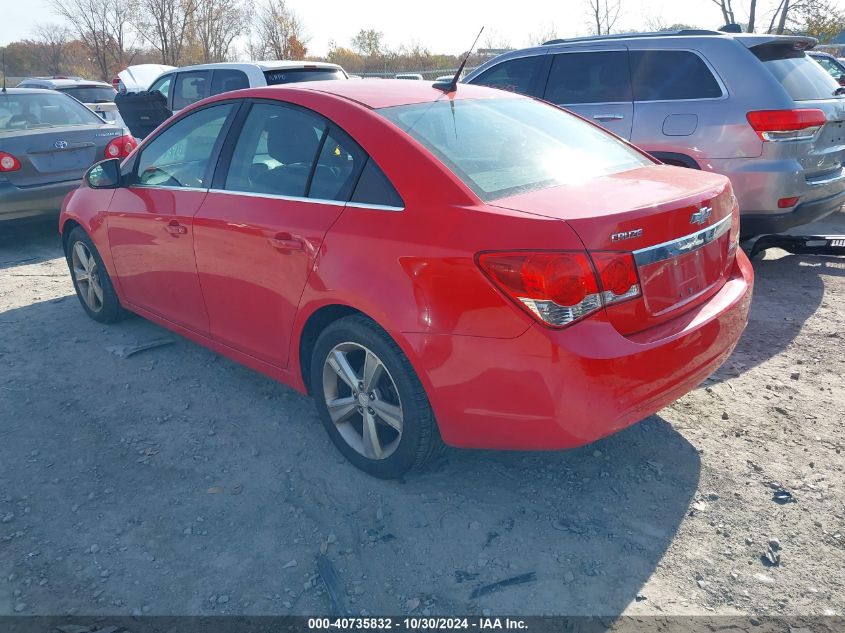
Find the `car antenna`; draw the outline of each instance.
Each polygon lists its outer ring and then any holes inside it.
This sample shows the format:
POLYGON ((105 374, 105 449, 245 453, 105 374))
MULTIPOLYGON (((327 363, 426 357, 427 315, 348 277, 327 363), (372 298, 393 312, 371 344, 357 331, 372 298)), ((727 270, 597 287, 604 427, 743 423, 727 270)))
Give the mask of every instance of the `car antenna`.
POLYGON ((2 60, 3 83, 2 88, 2 93, 7 93, 6 84, 6 72, 5 55, 6 51, 4 46, 2 60))
POLYGON ((460 64, 455 74, 451 80, 447 82, 435 82, 433 85, 434 88, 441 90, 447 93, 456 91, 458 82, 469 57, 472 53, 479 38, 485 27, 482 26, 472 45, 464 58, 460 64))

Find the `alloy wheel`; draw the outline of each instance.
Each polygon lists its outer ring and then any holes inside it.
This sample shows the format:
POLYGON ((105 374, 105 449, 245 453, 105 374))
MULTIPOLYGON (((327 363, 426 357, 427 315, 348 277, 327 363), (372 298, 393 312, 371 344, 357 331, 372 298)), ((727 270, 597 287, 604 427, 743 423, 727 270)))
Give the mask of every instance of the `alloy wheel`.
POLYGON ((76 241, 73 246, 71 252, 71 260, 73 272, 80 296, 88 308, 93 312, 99 312, 103 307, 103 291, 98 267, 96 261, 87 246, 81 241, 76 241))
POLYGON ((403 427, 403 411, 396 384, 382 361, 369 349, 359 343, 345 342, 337 345, 327 355, 323 369, 323 388, 325 401, 329 415, 339 434, 350 447, 368 459, 379 460, 385 459, 395 452, 401 440, 403 427))

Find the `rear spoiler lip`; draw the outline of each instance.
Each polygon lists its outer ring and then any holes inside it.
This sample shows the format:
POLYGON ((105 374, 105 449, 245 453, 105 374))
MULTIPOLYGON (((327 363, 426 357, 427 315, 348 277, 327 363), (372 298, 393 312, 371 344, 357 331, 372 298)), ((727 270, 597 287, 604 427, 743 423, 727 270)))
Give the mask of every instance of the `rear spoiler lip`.
POLYGON ((736 39, 750 49, 767 46, 771 46, 795 44, 805 44, 804 50, 812 50, 818 43, 818 39, 807 36, 787 35, 755 36, 751 35, 746 37, 736 37, 736 39))

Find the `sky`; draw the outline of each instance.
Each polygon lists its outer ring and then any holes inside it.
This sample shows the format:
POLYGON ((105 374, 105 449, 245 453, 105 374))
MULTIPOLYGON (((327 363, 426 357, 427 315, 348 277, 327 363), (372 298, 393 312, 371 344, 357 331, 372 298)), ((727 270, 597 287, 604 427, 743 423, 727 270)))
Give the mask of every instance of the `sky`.
MULTIPOLYGON (((588 0, 521 0, 517 2, 497 0, 426 0, 423 4, 393 0, 288 0, 288 5, 301 17, 309 36, 309 54, 324 56, 332 40, 346 46, 356 32, 364 27, 383 31, 385 43, 392 48, 415 41, 434 53, 456 54, 467 49, 481 26, 486 28, 478 46, 483 47, 506 43, 515 47, 526 46, 539 36, 554 29, 560 37, 588 34, 589 30, 588 0)), ((718 28, 722 23, 721 12, 713 0, 622 0, 622 11, 616 29, 645 29, 649 21, 659 20, 661 24, 686 23, 705 28, 718 28)), ((37 24, 61 22, 50 10, 45 0, 0 0, 0 46, 30 36, 37 24)), ((758 0, 760 21, 766 23, 777 4, 777 0, 758 0)), ((745 20, 749 0, 734 0, 739 19, 745 20)))

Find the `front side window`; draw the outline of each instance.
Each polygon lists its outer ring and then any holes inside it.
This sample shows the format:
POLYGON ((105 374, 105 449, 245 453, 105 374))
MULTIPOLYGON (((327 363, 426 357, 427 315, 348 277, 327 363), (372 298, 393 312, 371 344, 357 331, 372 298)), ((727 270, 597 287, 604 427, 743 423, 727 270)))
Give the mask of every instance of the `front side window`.
POLYGON ((209 96, 210 85, 209 84, 209 72, 205 71, 190 72, 178 73, 175 85, 173 100, 173 107, 174 111, 182 109, 196 102, 209 96))
POLYGON ((535 100, 520 98, 452 100, 382 108, 377 111, 422 144, 483 200, 487 201, 527 191, 565 184, 583 182, 595 178, 653 164, 648 158, 604 131, 583 121, 559 108, 535 100))
POLYGON ((628 55, 626 51, 598 51, 594 52, 566 53, 554 55, 544 99, 553 103, 570 105, 592 103, 615 103, 631 101, 631 90, 628 63, 628 55))
POLYGON ((214 95, 241 89, 249 88, 249 81, 246 74, 242 71, 234 69, 218 69, 213 71, 211 94, 214 95))
POLYGON ((474 79, 471 83, 525 94, 529 93, 535 84, 543 65, 544 55, 533 55, 504 61, 492 67, 474 79))
POLYGON ((240 132, 232 157, 224 188, 233 191, 301 197, 306 195, 313 164, 327 132, 327 122, 321 117, 303 109, 274 104, 259 103, 252 106, 240 132))
POLYGON ((156 91, 160 92, 166 99, 169 97, 170 88, 172 81, 173 75, 171 74, 160 78, 150 87, 149 92, 156 91))
POLYGON ((723 94, 719 84, 706 64, 697 54, 689 51, 661 50, 651 51, 630 51, 630 61, 634 101, 652 101, 720 98, 723 94))
POLYGON ((232 104, 227 103, 204 108, 181 119, 166 129, 142 149, 137 164, 135 183, 141 185, 152 186, 206 188, 206 178, 212 153, 223 126, 232 108, 232 104))
POLYGON ((65 95, 45 91, 21 94, 7 93, 0 98, 0 132, 62 126, 102 124, 103 120, 75 99, 65 95))

